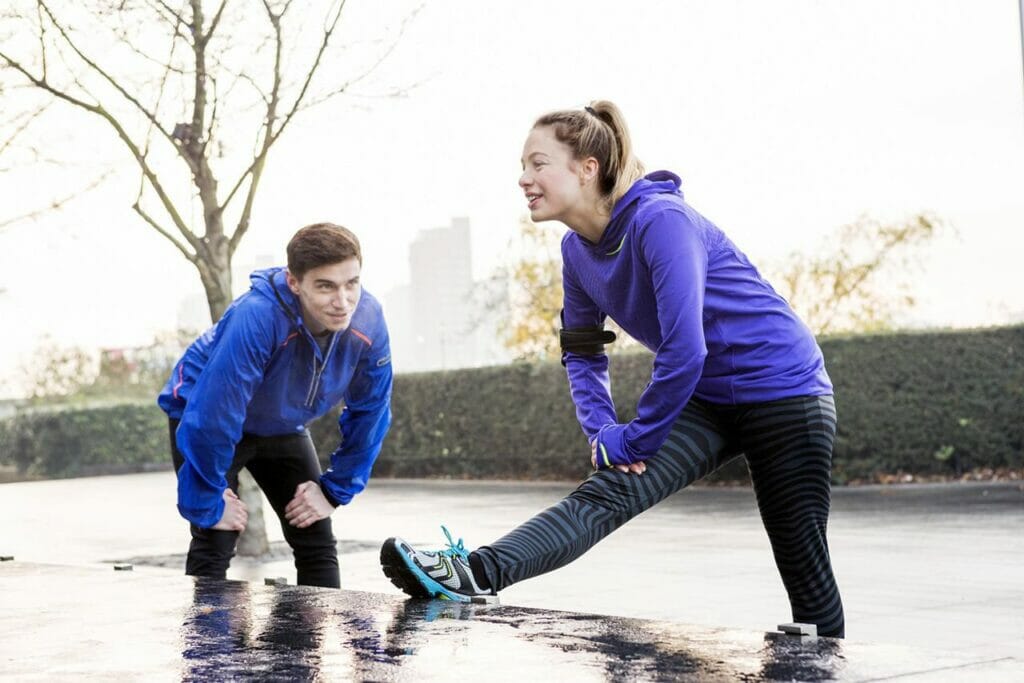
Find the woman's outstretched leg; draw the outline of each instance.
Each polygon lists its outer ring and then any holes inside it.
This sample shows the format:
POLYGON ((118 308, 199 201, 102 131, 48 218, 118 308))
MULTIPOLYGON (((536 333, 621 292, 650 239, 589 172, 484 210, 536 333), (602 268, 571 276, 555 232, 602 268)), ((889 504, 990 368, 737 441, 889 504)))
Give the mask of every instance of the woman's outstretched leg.
POLYGON ((557 569, 576 559, 621 525, 675 492, 714 471, 720 462, 727 443, 712 408, 698 401, 691 401, 675 423, 668 438, 656 455, 646 460, 646 473, 639 475, 611 469, 595 472, 565 499, 535 516, 493 543, 470 553, 450 539, 449 548, 438 552, 418 551, 399 539, 389 539, 382 549, 381 560, 387 575, 403 590, 419 597, 442 594, 453 599, 501 590, 517 582, 557 569))

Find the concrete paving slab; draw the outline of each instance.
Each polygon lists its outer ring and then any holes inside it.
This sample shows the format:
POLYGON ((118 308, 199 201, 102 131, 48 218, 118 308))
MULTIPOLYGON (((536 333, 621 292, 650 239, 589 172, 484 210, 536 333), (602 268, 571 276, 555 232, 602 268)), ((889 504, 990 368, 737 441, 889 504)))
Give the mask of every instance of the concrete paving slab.
POLYGON ((733 629, 697 627, 678 623, 516 607, 410 600, 378 593, 191 578, 142 567, 130 572, 115 572, 112 567, 34 564, 14 560, 0 565, 0 674, 5 680, 32 681, 74 680, 390 680, 688 680, 715 681, 1022 680, 1024 661, 1013 657, 971 657, 899 646, 733 629))

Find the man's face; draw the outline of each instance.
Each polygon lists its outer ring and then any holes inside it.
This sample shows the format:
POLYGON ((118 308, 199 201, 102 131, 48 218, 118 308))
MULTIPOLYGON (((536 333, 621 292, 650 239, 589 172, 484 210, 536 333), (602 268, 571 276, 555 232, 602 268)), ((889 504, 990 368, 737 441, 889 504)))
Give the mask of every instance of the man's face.
POLYGON ((357 258, 353 257, 341 262, 322 266, 309 270, 300 279, 288 273, 287 282, 290 289, 300 300, 304 325, 314 334, 321 334, 327 331, 335 332, 347 329, 361 295, 361 285, 360 281, 361 265, 357 258))

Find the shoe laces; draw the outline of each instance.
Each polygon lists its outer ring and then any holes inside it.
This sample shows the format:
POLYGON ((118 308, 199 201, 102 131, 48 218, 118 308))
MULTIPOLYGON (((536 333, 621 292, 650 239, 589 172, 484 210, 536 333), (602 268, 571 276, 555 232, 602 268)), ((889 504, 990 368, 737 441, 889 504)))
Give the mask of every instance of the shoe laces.
POLYGON ((458 557, 468 564, 469 558, 469 553, 464 546, 463 539, 459 538, 458 542, 453 541, 452 535, 444 525, 440 525, 447 539, 448 547, 438 553, 450 557, 458 557))

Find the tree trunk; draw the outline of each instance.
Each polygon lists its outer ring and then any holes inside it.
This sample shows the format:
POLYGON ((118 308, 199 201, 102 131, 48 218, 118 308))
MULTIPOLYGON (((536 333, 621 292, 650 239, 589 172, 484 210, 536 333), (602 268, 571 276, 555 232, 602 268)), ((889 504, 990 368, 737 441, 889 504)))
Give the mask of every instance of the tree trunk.
MULTIPOLYGON (((213 239, 204 238, 204 248, 198 252, 195 264, 199 272, 206 294, 212 321, 217 322, 232 300, 231 271, 231 258, 227 240, 222 237, 213 239)), ((240 536, 236 552, 241 556, 258 557, 269 553, 269 546, 263 513, 263 498, 258 486, 248 471, 243 469, 239 474, 239 484, 238 495, 246 505, 249 512, 247 526, 240 536)))
POLYGON ((237 547, 237 553, 243 556, 260 557, 269 553, 269 545, 263 512, 263 499, 260 489, 248 471, 244 469, 239 472, 239 496, 248 508, 248 521, 245 529, 240 536, 237 547))

